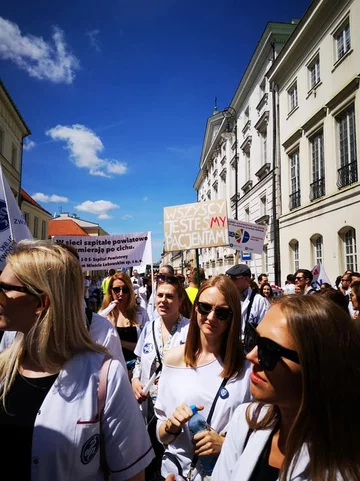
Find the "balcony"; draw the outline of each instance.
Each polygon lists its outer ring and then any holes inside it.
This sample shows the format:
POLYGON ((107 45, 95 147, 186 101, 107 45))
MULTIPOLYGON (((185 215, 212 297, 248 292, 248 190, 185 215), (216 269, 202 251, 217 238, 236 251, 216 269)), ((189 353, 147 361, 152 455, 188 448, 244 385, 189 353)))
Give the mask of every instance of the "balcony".
POLYGON ((270 171, 271 167, 270 163, 265 163, 255 174, 259 181, 263 179, 270 171))
POLYGON ((315 182, 311 184, 310 185, 310 201, 313 201, 324 196, 325 194, 325 179, 324 177, 320 179, 319 179, 315 182))
POLYGON ((289 198, 289 209, 292 210, 300 206, 301 204, 301 194, 300 190, 298 190, 290 195, 289 198))
POLYGON ((354 161, 338 169, 338 174, 337 187, 340 189, 350 185, 358 181, 358 177, 357 160, 354 161))

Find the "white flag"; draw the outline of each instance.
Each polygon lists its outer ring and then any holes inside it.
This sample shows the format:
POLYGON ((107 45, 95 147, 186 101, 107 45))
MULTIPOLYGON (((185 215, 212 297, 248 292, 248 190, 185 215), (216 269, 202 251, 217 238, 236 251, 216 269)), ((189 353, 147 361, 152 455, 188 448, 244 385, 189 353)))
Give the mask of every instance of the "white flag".
POLYGON ((319 264, 315 265, 311 272, 312 272, 313 275, 313 279, 311 283, 311 287, 314 289, 319 289, 322 283, 327 283, 331 285, 330 279, 328 277, 322 264, 319 264))
POLYGON ((0 269, 3 269, 5 265, 7 256, 13 247, 13 242, 17 242, 24 239, 33 239, 29 229, 9 185, 3 172, 0 163, 0 269))

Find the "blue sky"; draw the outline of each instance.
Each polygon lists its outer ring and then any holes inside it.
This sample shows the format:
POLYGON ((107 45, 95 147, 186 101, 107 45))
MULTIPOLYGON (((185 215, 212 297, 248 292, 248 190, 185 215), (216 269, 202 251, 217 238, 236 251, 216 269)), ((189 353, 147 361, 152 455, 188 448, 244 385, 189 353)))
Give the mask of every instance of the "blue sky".
POLYGON ((163 207, 196 202, 196 194, 193 187, 199 168, 199 160, 207 117, 211 115, 216 95, 220 110, 228 105, 255 48, 258 40, 268 21, 289 21, 302 15, 310 4, 308 0, 265 2, 246 2, 238 0, 165 0, 128 2, 123 0, 83 1, 20 1, 3 4, 0 11, 0 75, 32 132, 24 155, 22 187, 52 213, 63 211, 78 214, 81 218, 98 223, 111 234, 152 231, 154 261, 160 258, 163 239, 163 207))

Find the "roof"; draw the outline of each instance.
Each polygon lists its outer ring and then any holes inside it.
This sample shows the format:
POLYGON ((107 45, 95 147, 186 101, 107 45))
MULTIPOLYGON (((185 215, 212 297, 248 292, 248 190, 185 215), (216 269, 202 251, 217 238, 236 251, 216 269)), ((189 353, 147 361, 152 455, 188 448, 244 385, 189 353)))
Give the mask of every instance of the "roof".
POLYGON ((3 90, 11 104, 19 118, 20 121, 23 125, 26 132, 26 136, 31 134, 31 132, 29 128, 26 123, 12 98, 9 93, 4 84, 0 78, 0 86, 3 90))
POLYGON ((47 214, 48 214, 51 218, 52 214, 39 205, 27 192, 22 189, 20 189, 20 191, 21 201, 25 201, 36 207, 47 214))
POLYGON ((71 219, 77 224, 82 227, 86 227, 88 228, 93 227, 98 228, 99 224, 81 219, 77 216, 73 215, 69 215, 69 213, 67 212, 63 212, 58 215, 58 216, 53 219, 58 222, 61 221, 71 219))
POLYGON ((60 219, 51 219, 48 224, 48 234, 50 237, 55 236, 89 236, 89 234, 78 225, 74 220, 70 219, 58 220, 60 219))

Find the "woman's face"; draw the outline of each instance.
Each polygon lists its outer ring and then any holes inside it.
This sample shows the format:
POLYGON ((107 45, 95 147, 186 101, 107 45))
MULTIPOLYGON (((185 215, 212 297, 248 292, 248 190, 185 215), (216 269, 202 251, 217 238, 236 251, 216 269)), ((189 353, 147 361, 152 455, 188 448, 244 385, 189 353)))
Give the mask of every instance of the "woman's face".
POLYGON ((296 285, 295 288, 295 294, 300 295, 302 294, 302 290, 300 286, 296 285))
POLYGON ((270 297, 270 291, 271 293, 270 286, 267 286, 267 285, 263 287, 263 293, 264 297, 270 297))
POLYGON ((166 283, 167 282, 158 283, 156 293, 156 307, 159 313, 161 318, 165 321, 167 320, 175 322, 179 317, 179 310, 181 306, 181 301, 179 297, 177 288, 175 285, 166 283))
MULTIPOLYGON (((38 297, 30 294, 16 291, 7 290, 2 292, 0 299, 0 329, 7 331, 19 331, 26 334, 32 327, 40 312, 40 302, 38 297)), ((15 275, 9 265, 6 265, 0 277, 0 282, 4 284, 16 286, 24 286, 15 275)))
POLYGON ((224 296, 217 287, 213 286, 206 289, 199 295, 198 303, 203 303, 206 305, 211 307, 213 309, 207 314, 202 314, 199 310, 199 305, 196 306, 197 317, 197 321, 201 336, 212 338, 217 338, 220 340, 222 336, 229 328, 231 321, 231 315, 229 319, 223 320, 218 319, 215 309, 221 307, 229 309, 229 306, 224 296))
MULTIPOLYGON (((257 401, 265 403, 274 404, 284 408, 298 408, 302 397, 302 377, 300 365, 282 356, 272 371, 266 371, 261 368, 258 359, 258 348, 256 345, 253 350, 245 357, 253 363, 253 370, 250 377, 250 388, 251 394, 257 401)), ((288 331, 286 319, 278 306, 273 306, 269 310, 261 322, 256 329, 258 334, 262 337, 267 338, 288 349, 296 350, 292 339, 288 331)))
POLYGON ((130 296, 129 290, 124 281, 123 281, 119 279, 115 279, 113 283, 111 291, 112 297, 113 300, 117 300, 119 304, 123 306, 127 306, 128 302, 129 302, 130 296))
POLYGON ((356 295, 353 288, 351 288, 350 299, 352 303, 352 305, 354 310, 359 310, 359 303, 356 295))

